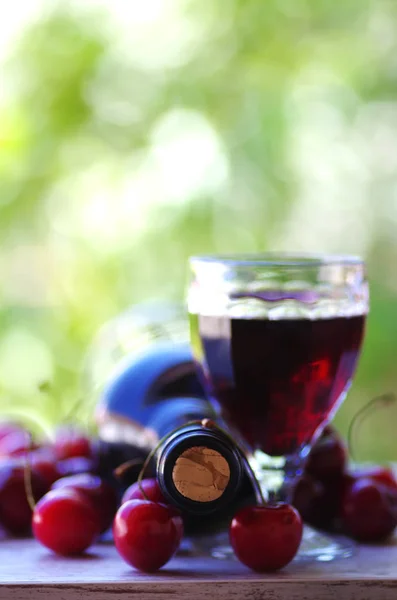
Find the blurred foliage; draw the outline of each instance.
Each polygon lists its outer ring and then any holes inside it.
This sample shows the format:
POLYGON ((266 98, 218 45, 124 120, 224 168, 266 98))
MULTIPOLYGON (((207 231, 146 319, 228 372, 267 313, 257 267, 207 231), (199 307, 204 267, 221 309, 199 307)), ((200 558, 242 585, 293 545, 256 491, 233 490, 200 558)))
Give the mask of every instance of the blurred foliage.
MULTIPOLYGON (((396 389, 395 354, 397 350, 397 156, 395 152, 397 133, 397 4, 391 0, 266 0, 148 0, 103 2, 44 2, 12 43, 1 65, 2 94, 0 100, 0 207, 1 259, 0 362, 1 406, 4 413, 17 413, 47 427, 66 416, 80 394, 80 377, 85 353, 100 325, 131 304, 153 297, 182 299, 188 255, 201 252, 288 250, 355 252, 366 256, 371 281, 372 309, 365 346, 356 382, 336 420, 344 432, 357 408, 375 394, 396 389), (50 381, 50 390, 39 391, 42 381, 50 381)), ((378 443, 379 426, 385 440, 393 440, 394 421, 386 416, 378 427, 367 432, 362 457, 384 458, 396 451, 378 443)), ((76 415, 87 420, 93 407, 84 398, 76 415)))

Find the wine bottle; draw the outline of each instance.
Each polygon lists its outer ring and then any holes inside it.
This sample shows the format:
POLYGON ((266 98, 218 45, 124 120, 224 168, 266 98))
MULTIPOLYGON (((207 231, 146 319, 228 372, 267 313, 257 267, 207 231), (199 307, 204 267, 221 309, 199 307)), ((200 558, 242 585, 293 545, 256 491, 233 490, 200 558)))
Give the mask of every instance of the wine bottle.
POLYGON ((157 342, 123 361, 115 375, 104 388, 96 413, 101 442, 100 458, 102 475, 110 476, 119 465, 136 461, 136 466, 126 471, 126 477, 121 481, 123 488, 135 481, 147 456, 152 452, 153 456, 144 476, 156 476, 163 493, 167 500, 179 508, 184 516, 186 530, 190 535, 221 529, 238 507, 254 501, 254 485, 244 456, 230 437, 214 423, 215 415, 197 378, 189 346, 183 343, 157 342))
POLYGON ((139 459, 143 460, 164 436, 178 427, 191 421, 214 417, 213 409, 205 397, 204 392, 197 378, 189 344, 161 341, 152 344, 138 352, 124 358, 113 376, 104 387, 95 412, 95 417, 101 442, 100 455, 101 471, 110 473, 123 462, 139 459))
POLYGON ((239 507, 255 501, 255 484, 252 473, 248 466, 247 460, 230 436, 211 421, 206 419, 199 423, 189 424, 174 431, 163 440, 155 454, 155 469, 158 482, 164 496, 170 503, 179 508, 189 524, 189 529, 198 531, 219 530, 228 522, 239 507))

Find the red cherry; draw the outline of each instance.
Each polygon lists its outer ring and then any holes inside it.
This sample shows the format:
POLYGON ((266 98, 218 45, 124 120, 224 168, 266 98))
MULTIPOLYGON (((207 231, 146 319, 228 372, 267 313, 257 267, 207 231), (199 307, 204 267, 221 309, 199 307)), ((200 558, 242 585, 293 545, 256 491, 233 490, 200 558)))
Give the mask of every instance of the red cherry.
POLYGON ((11 433, 20 432, 25 432, 24 428, 18 424, 13 422, 9 422, 3 421, 5 422, 0 422, 0 441, 9 434, 11 433))
POLYGON ((34 469, 42 478, 46 482, 48 490, 54 482, 61 477, 56 460, 50 448, 39 448, 31 453, 29 457, 29 462, 34 469))
POLYGON ((316 479, 320 481, 325 481, 340 476, 344 473, 347 460, 347 450, 345 444, 339 435, 328 427, 311 449, 305 467, 305 471, 311 475, 316 479))
POLYGON ((330 531, 335 530, 339 525, 339 519, 341 515, 343 503, 346 492, 349 488, 353 480, 349 474, 344 474, 340 476, 321 482, 316 481, 316 493, 312 498, 311 505, 303 517, 306 522, 316 527, 330 531))
POLYGON ((109 484, 96 475, 86 473, 69 476, 59 479, 52 485, 52 489, 58 489, 71 488, 76 490, 87 496, 94 505, 97 510, 101 533, 106 531, 111 525, 117 509, 118 504, 116 492, 109 484))
POLYGON ((293 491, 292 504, 298 511, 304 521, 310 522, 310 520, 316 512, 318 503, 321 502, 324 494, 324 486, 308 474, 304 473, 297 482, 293 491))
POLYGON ((0 457, 4 457, 21 456, 26 455, 27 452, 38 447, 37 444, 33 443, 29 433, 23 429, 19 429, 9 433, 0 439, 0 457))
POLYGON ((121 504, 133 499, 148 500, 157 503, 167 504, 167 502, 163 495, 159 486, 156 478, 146 478, 141 481, 141 486, 137 482, 136 482, 127 488, 122 498, 121 504), (141 490, 141 487, 145 493, 143 494, 141 490))
POLYGON ((369 471, 367 477, 373 480, 383 484, 391 488, 397 493, 397 481, 392 470, 387 468, 379 467, 377 470, 374 466, 373 472, 369 471))
POLYGON ((39 457, 43 459, 45 459, 49 461, 57 461, 55 450, 53 446, 49 444, 42 444, 37 448, 32 451, 31 456, 39 457))
MULTIPOLYGON (((32 511, 28 502, 25 484, 25 466, 23 461, 9 459, 0 461, 0 523, 10 532, 16 535, 24 534, 30 531, 32 511)), ((31 470, 31 481, 33 494, 35 501, 39 500, 46 492, 48 488, 33 467, 31 470)))
POLYGON ((117 512, 113 526, 113 535, 117 551, 128 564, 144 572, 153 572, 159 569, 171 559, 179 547, 183 534, 183 523, 181 517, 174 507, 143 500, 130 500, 122 505, 117 512))
POLYGON ((59 428, 56 434, 54 445, 55 451, 58 458, 60 460, 76 457, 84 457, 91 458, 93 455, 93 449, 91 441, 87 435, 75 427, 68 426, 59 428))
POLYGON ((99 533, 99 525, 97 512, 94 506, 86 496, 72 488, 64 488, 49 492, 39 501, 34 510, 32 522, 33 533, 36 539, 44 546, 61 555, 71 555, 83 553, 95 540, 99 533))
POLYGON ((229 532, 231 544, 238 559, 249 568, 259 572, 268 572, 275 571, 284 567, 293 559, 297 552, 302 538, 303 528, 302 520, 297 510, 288 504, 276 504, 278 505, 255 506, 249 506, 238 511, 231 523, 229 532))
POLYGON ((391 535, 397 525, 397 494, 394 489, 386 486, 371 479, 363 478, 353 482, 345 496, 343 505, 342 516, 342 523, 345 531, 354 538, 363 542, 372 542, 383 541, 391 535))
POLYGON ((379 466, 366 466, 353 470, 351 473, 352 478, 356 480, 364 477, 383 484, 394 489, 397 493, 397 481, 392 469, 387 467, 379 466))
POLYGON ((57 461, 57 468, 61 475, 61 477, 78 474, 85 473, 95 473, 97 469, 97 465, 94 459, 80 456, 57 461))

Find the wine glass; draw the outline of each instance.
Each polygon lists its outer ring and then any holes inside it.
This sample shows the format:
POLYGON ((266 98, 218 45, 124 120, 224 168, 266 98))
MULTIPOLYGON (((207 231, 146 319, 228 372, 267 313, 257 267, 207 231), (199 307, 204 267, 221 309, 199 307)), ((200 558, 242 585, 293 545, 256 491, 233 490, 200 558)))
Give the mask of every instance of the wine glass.
MULTIPOLYGON (((237 440, 244 446, 269 501, 289 500, 311 446, 342 403, 350 386, 360 352, 368 309, 368 287, 364 262, 359 258, 350 256, 274 254, 257 255, 199 256, 190 258, 190 283, 188 294, 191 342, 200 377, 210 400, 237 440)), ((306 528, 300 554, 326 560, 348 554, 350 548, 306 528)))

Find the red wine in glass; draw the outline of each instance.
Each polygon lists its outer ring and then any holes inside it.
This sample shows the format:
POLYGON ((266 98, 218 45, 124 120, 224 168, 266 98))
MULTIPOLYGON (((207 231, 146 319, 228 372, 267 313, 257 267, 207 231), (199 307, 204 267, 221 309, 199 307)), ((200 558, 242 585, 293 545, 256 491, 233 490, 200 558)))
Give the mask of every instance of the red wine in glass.
POLYGON ((193 336, 201 340, 199 361, 203 381, 209 396, 218 406, 224 418, 233 428, 237 429, 250 448, 261 451, 271 456, 292 455, 311 440, 320 426, 332 416, 342 400, 349 385, 356 366, 364 328, 364 315, 313 320, 307 319, 287 319, 275 320, 221 317, 190 314, 190 320, 193 336))
MULTIPOLYGON (((246 256, 200 256, 190 258, 190 283, 188 293, 191 341, 198 372, 208 397, 220 416, 245 446, 269 499, 288 498, 301 471, 310 446, 345 398, 356 368, 363 337, 368 305, 368 285, 364 263, 360 258, 347 256, 267 254, 246 256)), ((345 555, 344 549, 328 541, 322 542, 312 536, 305 555, 326 560, 345 555)))

